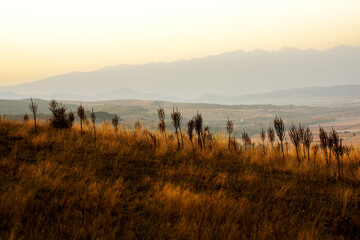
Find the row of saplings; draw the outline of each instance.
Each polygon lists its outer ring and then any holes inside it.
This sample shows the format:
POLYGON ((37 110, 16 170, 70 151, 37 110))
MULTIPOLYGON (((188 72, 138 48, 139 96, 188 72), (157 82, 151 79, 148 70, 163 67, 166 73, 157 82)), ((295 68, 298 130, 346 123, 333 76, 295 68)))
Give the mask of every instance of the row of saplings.
MULTIPOLYGON (((313 149, 313 165, 315 170, 316 157, 321 147, 324 154, 326 162, 326 166, 330 168, 331 162, 331 153, 335 155, 337 161, 338 177, 341 178, 343 174, 342 171, 342 158, 345 153, 349 157, 354 148, 352 147, 344 145, 337 132, 332 128, 331 132, 327 133, 323 127, 319 126, 319 134, 320 144, 311 145, 313 141, 313 135, 309 127, 304 128, 299 124, 298 128, 293 124, 291 124, 288 135, 295 148, 297 159, 299 163, 306 158, 310 164, 310 149, 313 149), (303 150, 303 158, 300 153, 301 145, 303 150)), ((283 162, 285 159, 285 151, 284 145, 287 146, 285 125, 282 119, 276 116, 273 121, 275 130, 270 126, 266 134, 263 128, 260 131, 261 147, 264 154, 266 154, 267 148, 265 142, 267 137, 272 149, 274 149, 275 133, 279 140, 278 145, 276 149, 281 150, 283 162)), ((194 128, 197 135, 199 148, 205 147, 206 139, 210 139, 210 149, 215 138, 214 137, 207 125, 203 131, 202 126, 202 116, 198 112, 192 119, 188 121, 186 133, 194 149, 193 142, 193 136, 194 128)), ((183 140, 181 130, 182 115, 176 108, 176 111, 172 110, 171 117, 178 143, 178 148, 180 148, 179 133, 180 133, 182 147, 183 145, 183 140)), ((228 146, 229 150, 232 148, 236 150, 238 145, 235 136, 230 136, 233 132, 234 128, 232 120, 228 119, 225 127, 228 134, 228 146)), ((159 123, 158 125, 160 132, 164 133, 166 139, 165 122, 165 113, 163 108, 159 107, 158 111, 159 123)), ((254 146, 245 130, 241 135, 241 139, 244 143, 246 150, 248 146, 254 146)))
MULTIPOLYGON (((337 132, 333 128, 328 134, 323 127, 319 126, 319 143, 313 144, 312 146, 313 138, 313 134, 308 126, 305 128, 299 124, 298 128, 293 124, 291 124, 288 134, 289 138, 295 149, 297 159, 299 163, 306 159, 310 165, 310 148, 313 152, 313 168, 315 168, 316 157, 320 149, 323 151, 326 165, 326 167, 331 167, 331 154, 334 153, 337 163, 338 177, 342 179, 343 171, 343 166, 342 159, 345 153, 349 159, 349 157, 354 148, 351 146, 344 145, 337 132), (303 150, 303 158, 301 155, 301 147, 303 150)), ((285 130, 285 125, 281 118, 276 116, 274 120, 274 125, 275 131, 270 127, 267 132, 268 142, 273 146, 275 139, 275 132, 279 139, 278 148, 282 153, 283 161, 285 158, 284 145, 287 145, 285 130)), ((266 139, 266 132, 262 129, 259 135, 262 143, 261 146, 265 155, 266 149, 265 141, 266 139)))
MULTIPOLYGON (((75 116, 73 112, 66 114, 67 108, 60 103, 55 100, 51 100, 49 103, 49 109, 51 113, 51 117, 49 121, 50 126, 56 129, 68 129, 72 127, 75 119, 75 116)), ((85 123, 89 124, 86 115, 84 107, 80 103, 80 105, 77 109, 77 114, 80 120, 81 132, 81 136, 83 133, 83 124, 85 123)), ((37 130, 37 116, 38 106, 36 102, 35 103, 31 97, 30 99, 29 108, 33 115, 34 119, 34 127, 35 133, 37 130)), ((90 115, 90 119, 93 125, 95 140, 96 138, 96 130, 95 125, 96 119, 96 115, 92 109, 90 115)), ((30 119, 26 113, 23 118, 24 122, 26 122, 30 119)))
MULTIPOLYGON (((321 147, 324 154, 327 166, 331 166, 331 152, 335 155, 337 161, 338 177, 341 178, 342 174, 342 158, 345 153, 348 157, 354 148, 343 144, 337 132, 333 129, 328 133, 319 125, 319 134, 320 144, 311 145, 313 141, 313 136, 309 127, 304 128, 300 124, 298 129, 293 123, 288 131, 288 135, 295 149, 298 162, 306 158, 310 164, 310 149, 312 149, 314 157, 313 161, 315 169, 316 157, 321 147), (303 156, 302 158, 300 151, 302 145, 303 156)), ((203 120, 201 115, 198 111, 195 116, 187 122, 186 136, 191 143, 194 152, 195 148, 193 140, 195 132, 197 136, 197 144, 200 149, 207 148, 211 150, 215 139, 214 135, 210 131, 209 125, 203 128, 203 120)), ((272 149, 274 149, 275 133, 279 140, 276 149, 281 151, 283 160, 285 160, 285 150, 284 145, 287 146, 285 125, 282 119, 276 116, 274 120, 274 129, 270 126, 266 133, 262 127, 260 134, 261 146, 264 155, 267 151, 266 140, 266 136, 272 149)), ((52 115, 49 121, 51 127, 58 129, 62 129, 71 128, 75 119, 74 113, 66 114, 66 107, 54 100, 49 101, 49 109, 52 115)), ((177 141, 177 148, 180 149, 184 147, 184 141, 181 127, 183 118, 178 109, 174 109, 170 115, 172 124, 175 130, 175 134, 177 141)), ((233 122, 228 118, 225 128, 228 134, 228 148, 236 150, 238 145, 235 136, 231 136, 234 129, 233 122)), ((158 111, 159 122, 158 127, 159 131, 164 135, 165 139, 169 139, 166 135, 165 110, 159 106, 158 111)), ((84 107, 81 104, 77 109, 77 114, 80 120, 81 134, 83 134, 83 123, 89 124, 86 116, 84 107)), ((36 122, 36 117, 38 106, 31 98, 29 106, 34 118, 34 127, 36 132, 37 127, 36 122)), ((248 134, 244 131, 240 136, 246 148, 253 145, 248 134)), ((96 140, 96 129, 95 127, 96 115, 92 109, 90 116, 94 132, 94 140, 96 140)), ((116 133, 119 125, 119 117, 115 114, 111 121, 116 133)), ((146 130, 145 132, 152 140, 155 147, 160 143, 154 134, 146 130)), ((141 130, 141 125, 138 120, 134 126, 136 131, 141 130)), ((28 121, 28 115, 24 114, 24 121, 28 121)))

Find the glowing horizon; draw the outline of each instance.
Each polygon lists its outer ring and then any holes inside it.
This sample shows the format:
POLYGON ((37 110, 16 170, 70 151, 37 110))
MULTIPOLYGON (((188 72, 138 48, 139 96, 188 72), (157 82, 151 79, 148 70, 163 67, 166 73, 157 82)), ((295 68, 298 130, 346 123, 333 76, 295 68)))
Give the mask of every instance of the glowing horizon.
POLYGON ((271 1, 262 0, 254 1, 236 1, 232 0, 220 1, 135 1, 124 2, 120 1, 47 1, 43 0, 29 1, 14 0, 0 3, 0 51, 1 55, 0 86, 17 84, 32 81, 59 74, 75 71, 89 71, 120 64, 140 64, 150 62, 166 62, 218 54, 231 51, 261 49, 272 51, 287 47, 322 50, 341 45, 360 46, 360 4, 357 0, 342 1, 338 0, 298 1, 281 0, 271 1))

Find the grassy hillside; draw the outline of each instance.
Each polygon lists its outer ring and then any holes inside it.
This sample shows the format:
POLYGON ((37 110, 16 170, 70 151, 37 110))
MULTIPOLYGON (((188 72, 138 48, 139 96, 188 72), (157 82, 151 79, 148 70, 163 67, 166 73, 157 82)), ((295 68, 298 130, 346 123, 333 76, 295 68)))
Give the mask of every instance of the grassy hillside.
POLYGON ((311 151, 311 161, 303 160, 298 163, 294 149, 289 147, 285 154, 285 161, 277 149, 267 145, 265 154, 259 146, 244 148, 234 144, 229 151, 225 136, 218 135, 201 150, 194 138, 194 149, 189 140, 184 137, 184 147, 178 149, 176 137, 168 131, 166 140, 162 134, 141 129, 130 131, 120 128, 117 133, 108 125, 98 126, 96 142, 90 128, 85 127, 85 134, 81 136, 79 126, 64 130, 51 129, 45 124, 40 124, 38 131, 34 133, 32 123, 23 124, 19 122, 2 120, 0 126, 0 239, 360 239, 360 153, 357 149, 343 157, 343 174, 341 178, 337 178, 337 170, 334 157, 331 166, 326 166, 322 151, 315 157, 311 151))

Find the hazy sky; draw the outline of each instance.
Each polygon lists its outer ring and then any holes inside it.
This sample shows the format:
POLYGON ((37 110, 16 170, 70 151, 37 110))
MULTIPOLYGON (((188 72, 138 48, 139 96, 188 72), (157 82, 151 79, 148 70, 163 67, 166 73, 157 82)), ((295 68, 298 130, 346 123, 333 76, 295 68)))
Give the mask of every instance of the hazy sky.
POLYGON ((83 71, 91 71, 105 66, 121 64, 136 64, 148 62, 169 61, 198 57, 241 49, 248 50, 259 48, 270 50, 277 50, 284 47, 327 49, 337 45, 360 45, 360 0, 352 0, 217 0, 183 0, 179 1, 127 0, 83 0, 0 0, 0 85, 11 85, 35 80, 54 75, 78 70, 83 71))

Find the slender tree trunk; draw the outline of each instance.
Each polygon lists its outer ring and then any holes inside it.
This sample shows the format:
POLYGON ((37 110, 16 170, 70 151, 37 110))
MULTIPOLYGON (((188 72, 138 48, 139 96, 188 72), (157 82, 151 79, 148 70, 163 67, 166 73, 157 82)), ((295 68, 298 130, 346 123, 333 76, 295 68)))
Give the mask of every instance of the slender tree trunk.
POLYGON ((184 148, 183 137, 182 133, 181 128, 178 129, 180 130, 181 142, 182 148, 184 148))
POLYGON ((82 127, 83 123, 82 125, 82 120, 80 120, 81 132, 81 137, 83 134, 83 125, 82 127))
POLYGON ((340 158, 337 154, 336 158, 337 160, 338 174, 338 178, 341 179, 341 165, 340 158))
POLYGON ((306 158, 306 153, 304 143, 303 145, 303 151, 304 161, 306 158))
POLYGON ((195 151, 192 139, 190 140, 191 142, 192 149, 193 157, 195 155, 195 151))
POLYGON ((298 147, 296 147, 296 151, 298 163, 300 163, 299 151, 298 147))
POLYGON ((206 140, 205 135, 206 137, 205 133, 202 137, 202 145, 205 150, 206 148, 206 140))
POLYGON ((265 142, 263 139, 262 144, 263 152, 264 156, 266 153, 265 142))
POLYGON ((94 129, 94 141, 96 141, 96 130, 95 123, 93 127, 94 129))
POLYGON ((177 138, 178 146, 177 148, 180 149, 180 142, 178 132, 177 128, 176 131, 175 130, 177 138))
POLYGON ((36 118, 36 114, 34 114, 34 131, 37 132, 36 118))
POLYGON ((230 147, 231 137, 229 133, 229 135, 228 148, 230 151, 230 147))
POLYGON ((329 166, 328 156, 327 153, 327 149, 323 149, 325 161, 326 161, 326 166, 329 166))
POLYGON ((202 133, 198 134, 198 144, 200 147, 201 150, 202 148, 202 142, 201 138, 201 134, 202 133))
POLYGON ((284 150, 283 141, 281 141, 281 150, 282 148, 283 161, 285 161, 285 157, 284 150))

